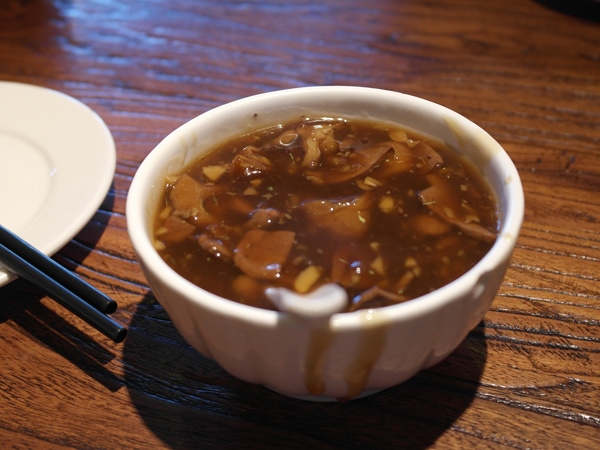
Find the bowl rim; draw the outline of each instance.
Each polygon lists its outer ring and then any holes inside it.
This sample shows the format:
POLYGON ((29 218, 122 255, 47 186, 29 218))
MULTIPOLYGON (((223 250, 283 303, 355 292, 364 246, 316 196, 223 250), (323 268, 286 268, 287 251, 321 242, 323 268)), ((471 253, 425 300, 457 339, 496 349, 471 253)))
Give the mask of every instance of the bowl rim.
POLYGON ((405 302, 372 310, 368 309, 334 314, 331 319, 336 327, 346 328, 364 324, 365 317, 371 318, 375 310, 377 315, 385 314, 390 321, 410 319, 441 307, 476 285, 477 281, 500 263, 508 261, 518 238, 524 215, 524 193, 518 172, 509 155, 498 142, 479 126, 459 113, 439 104, 408 94, 370 87, 352 86, 313 86, 279 90, 249 96, 213 108, 193 118, 177 128, 160 141, 141 163, 134 176, 127 196, 126 207, 127 228, 135 251, 139 260, 152 271, 160 273, 162 280, 181 295, 202 306, 221 314, 266 326, 272 326, 282 319, 286 314, 239 303, 216 295, 192 283, 173 270, 157 253, 151 241, 149 228, 144 219, 145 206, 144 202, 145 192, 157 179, 150 179, 152 171, 174 151, 169 148, 178 145, 182 138, 204 121, 218 118, 229 111, 257 101, 269 101, 283 97, 311 95, 350 95, 376 97, 385 96, 388 101, 398 102, 433 111, 436 116, 449 117, 463 128, 477 131, 495 151, 489 162, 495 171, 501 169, 506 181, 505 187, 508 191, 503 221, 499 229, 498 237, 489 251, 468 271, 453 281, 431 292, 405 302))

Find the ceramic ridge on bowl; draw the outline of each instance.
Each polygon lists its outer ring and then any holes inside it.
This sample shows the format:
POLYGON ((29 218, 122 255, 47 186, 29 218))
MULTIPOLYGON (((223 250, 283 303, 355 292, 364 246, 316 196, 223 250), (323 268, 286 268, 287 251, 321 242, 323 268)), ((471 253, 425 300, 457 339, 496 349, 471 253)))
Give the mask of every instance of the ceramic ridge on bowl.
POLYGON ((354 398, 401 383, 420 371, 437 363, 450 354, 485 315, 503 279, 522 224, 524 209, 523 191, 517 169, 499 143, 477 125, 452 110, 423 99, 400 93, 372 88, 333 86, 300 88, 261 94, 232 102, 204 113, 178 128, 157 145, 140 166, 134 178, 127 198, 127 216, 129 233, 149 285, 183 337, 201 353, 213 359, 232 375, 249 382, 261 384, 287 395, 321 400, 354 398), (489 182, 497 197, 499 205, 499 236, 489 252, 469 271, 451 283, 424 296, 396 305, 347 313, 337 313, 326 319, 312 320, 244 305, 214 295, 184 279, 166 264, 153 248, 152 225, 164 187, 165 176, 179 173, 200 155, 228 138, 273 124, 285 122, 303 115, 375 119, 391 122, 443 141, 471 159, 489 182))

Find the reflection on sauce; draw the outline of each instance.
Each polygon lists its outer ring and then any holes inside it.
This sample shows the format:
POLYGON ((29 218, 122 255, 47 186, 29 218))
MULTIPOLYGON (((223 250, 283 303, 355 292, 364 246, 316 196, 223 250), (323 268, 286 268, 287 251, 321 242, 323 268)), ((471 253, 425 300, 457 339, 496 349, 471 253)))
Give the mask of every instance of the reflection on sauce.
MULTIPOLYGON (((358 343, 351 361, 344 371, 344 377, 347 387, 347 394, 339 401, 352 399, 361 393, 366 385, 372 369, 384 349, 389 322, 384 313, 375 309, 360 311, 360 334, 358 343)), ((311 395, 320 395, 325 391, 324 370, 324 363, 334 338, 335 332, 330 322, 326 321, 315 327, 310 338, 306 360, 305 382, 307 389, 311 395)))

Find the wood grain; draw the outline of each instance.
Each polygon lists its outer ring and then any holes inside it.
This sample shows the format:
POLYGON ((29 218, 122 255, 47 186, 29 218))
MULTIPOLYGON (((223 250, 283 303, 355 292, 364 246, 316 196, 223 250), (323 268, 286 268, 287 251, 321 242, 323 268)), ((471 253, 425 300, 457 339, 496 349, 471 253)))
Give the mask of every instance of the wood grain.
POLYGON ((118 163, 112 187, 97 214, 54 258, 116 299, 120 306, 114 317, 130 327, 125 343, 115 345, 20 279, 0 289, 0 448, 129 448, 505 448, 532 449, 598 448, 600 444, 600 57, 600 19, 588 10, 583 18, 532 0, 372 0, 367 3, 356 0, 289 1, 117 0, 5 0, 0 6, 0 79, 48 86, 76 97, 97 111, 110 127, 117 145, 118 163), (194 116, 223 103, 257 93, 284 88, 322 84, 365 85, 417 95, 453 108, 482 126, 504 146, 519 169, 527 197, 525 223, 507 275, 488 315, 449 358, 405 383, 373 396, 343 404, 304 403, 234 379, 212 362, 198 355, 184 342, 148 288, 135 257, 126 231, 125 204, 130 182, 140 162, 165 135, 194 116))

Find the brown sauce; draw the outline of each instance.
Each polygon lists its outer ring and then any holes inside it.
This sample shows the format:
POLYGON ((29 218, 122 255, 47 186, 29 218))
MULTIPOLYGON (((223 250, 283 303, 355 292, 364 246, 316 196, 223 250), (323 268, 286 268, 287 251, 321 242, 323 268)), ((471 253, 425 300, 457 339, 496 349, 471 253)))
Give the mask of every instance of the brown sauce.
POLYGON ((210 151, 180 174, 169 177, 165 182, 164 202, 157 213, 154 229, 155 246, 166 262, 181 275, 207 290, 235 301, 267 309, 276 309, 264 293, 267 287, 280 286, 304 293, 330 282, 338 283, 346 289, 349 298, 348 311, 391 305, 423 295, 453 281, 477 263, 491 247, 496 237, 498 222, 496 201, 490 187, 470 162, 451 149, 435 141, 412 134, 395 125, 352 119, 303 119, 261 130, 225 142, 210 151))

